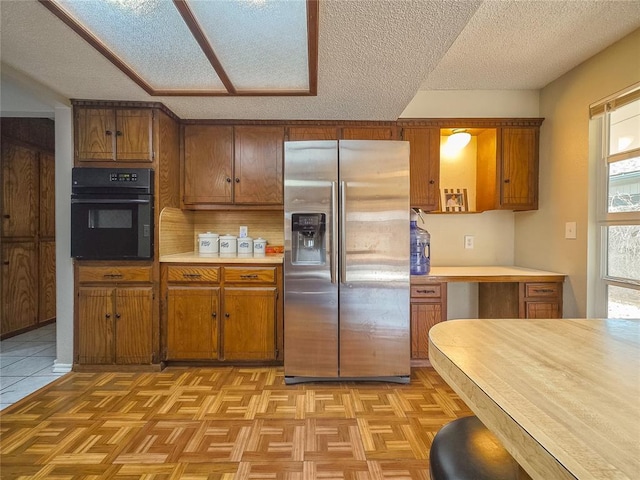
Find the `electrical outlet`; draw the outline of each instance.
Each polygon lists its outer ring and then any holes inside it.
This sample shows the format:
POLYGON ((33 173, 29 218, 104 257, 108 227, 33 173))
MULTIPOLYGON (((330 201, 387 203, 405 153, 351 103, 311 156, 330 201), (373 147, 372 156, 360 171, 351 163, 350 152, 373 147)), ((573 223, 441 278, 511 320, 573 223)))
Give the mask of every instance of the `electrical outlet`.
POLYGON ((565 227, 565 239, 576 239, 577 237, 577 227, 576 222, 566 222, 565 227))
POLYGON ((464 248, 467 249, 473 249, 474 247, 474 236, 470 235, 465 235, 464 238, 464 248))

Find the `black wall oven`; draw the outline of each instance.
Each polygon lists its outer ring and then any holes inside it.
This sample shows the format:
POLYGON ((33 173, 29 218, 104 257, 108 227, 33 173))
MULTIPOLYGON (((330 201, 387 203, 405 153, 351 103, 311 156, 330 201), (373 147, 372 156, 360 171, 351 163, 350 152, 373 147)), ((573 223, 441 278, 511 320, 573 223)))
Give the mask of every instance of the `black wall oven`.
POLYGON ((154 172, 150 169, 124 168, 73 168, 72 174, 71 219, 71 256, 78 259, 101 260, 123 260, 152 259, 154 247, 154 172))

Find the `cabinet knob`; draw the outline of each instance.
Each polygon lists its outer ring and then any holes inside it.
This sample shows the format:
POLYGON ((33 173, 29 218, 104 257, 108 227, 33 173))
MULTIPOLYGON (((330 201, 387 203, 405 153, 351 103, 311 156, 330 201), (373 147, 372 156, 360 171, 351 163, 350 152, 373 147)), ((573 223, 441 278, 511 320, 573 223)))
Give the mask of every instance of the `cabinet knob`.
POLYGON ((108 312, 105 316, 105 318, 109 319, 111 316, 110 312, 109 314, 108 312))
POLYGON ((112 131, 111 130, 107 130, 106 129, 105 134, 108 136, 112 135, 112 131))
POLYGON ((505 183, 507 184, 510 183, 510 179, 505 179, 504 182, 505 183))
POLYGON ((9 265, 9 261, 8 260, 4 260, 6 261, 3 261, 3 265, 9 265))
POLYGON ((227 183, 231 183, 231 178, 229 177, 226 178, 227 183))
POLYGON ((121 136, 123 135, 121 131, 117 130, 116 132, 116 136, 121 136))
POLYGON ((431 179, 429 182, 429 184, 433 185, 434 183, 435 185, 435 180, 431 179))
POLYGON ((215 312, 212 313, 212 318, 215 318, 213 319, 217 318, 217 313, 215 312))
POLYGON ((118 313, 116 313, 115 317, 118 319, 122 316, 118 313))
POLYGON ((225 317, 228 318, 230 317, 230 314, 229 313, 225 313, 225 317))
POLYGON ((236 177, 235 180, 236 183, 239 183, 240 181, 240 179, 236 177))
POLYGON ((5 214, 4 213, 3 218, 8 219, 10 219, 11 218, 9 214, 5 214))

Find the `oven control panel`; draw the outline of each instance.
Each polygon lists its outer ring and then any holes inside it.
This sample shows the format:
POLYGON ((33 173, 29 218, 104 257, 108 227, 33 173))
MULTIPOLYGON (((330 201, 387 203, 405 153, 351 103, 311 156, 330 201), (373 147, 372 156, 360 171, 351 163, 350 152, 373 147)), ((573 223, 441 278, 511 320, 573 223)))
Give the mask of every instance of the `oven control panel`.
POLYGON ((135 172, 111 172, 110 175, 110 182, 137 182, 138 178, 138 174, 135 172))

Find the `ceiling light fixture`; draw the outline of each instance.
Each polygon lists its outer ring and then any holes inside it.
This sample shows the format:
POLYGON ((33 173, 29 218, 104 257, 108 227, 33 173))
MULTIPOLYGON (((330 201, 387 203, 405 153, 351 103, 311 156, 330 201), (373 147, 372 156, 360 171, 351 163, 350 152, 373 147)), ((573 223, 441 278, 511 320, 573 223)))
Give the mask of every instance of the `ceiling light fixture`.
POLYGON ((449 136, 447 140, 447 147, 453 150, 460 150, 466 146, 470 142, 471 134, 464 129, 454 129, 452 135, 449 136))

